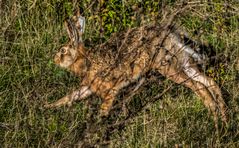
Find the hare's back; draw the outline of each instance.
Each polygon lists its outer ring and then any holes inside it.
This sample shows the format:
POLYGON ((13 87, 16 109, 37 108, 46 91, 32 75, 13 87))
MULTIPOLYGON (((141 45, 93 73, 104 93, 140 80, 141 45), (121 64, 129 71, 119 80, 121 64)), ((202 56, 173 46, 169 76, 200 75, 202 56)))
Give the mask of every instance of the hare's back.
POLYGON ((141 52, 148 52, 149 55, 152 51, 153 46, 157 46, 154 44, 159 44, 154 42, 158 39, 158 37, 159 27, 155 26, 142 26, 144 27, 133 28, 129 29, 126 31, 115 33, 104 43, 99 45, 92 49, 90 50, 92 50, 95 57, 101 61, 105 61, 103 62, 109 64, 116 63, 118 64, 133 61, 139 57, 136 56, 139 56, 141 52))

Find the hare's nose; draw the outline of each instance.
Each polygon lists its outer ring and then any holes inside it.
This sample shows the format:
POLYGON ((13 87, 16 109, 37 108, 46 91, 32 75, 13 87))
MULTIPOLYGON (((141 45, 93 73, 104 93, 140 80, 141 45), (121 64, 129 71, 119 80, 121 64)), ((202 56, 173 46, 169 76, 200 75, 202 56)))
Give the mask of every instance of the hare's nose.
POLYGON ((59 55, 55 55, 54 59, 54 63, 59 64, 61 60, 60 56, 59 55))

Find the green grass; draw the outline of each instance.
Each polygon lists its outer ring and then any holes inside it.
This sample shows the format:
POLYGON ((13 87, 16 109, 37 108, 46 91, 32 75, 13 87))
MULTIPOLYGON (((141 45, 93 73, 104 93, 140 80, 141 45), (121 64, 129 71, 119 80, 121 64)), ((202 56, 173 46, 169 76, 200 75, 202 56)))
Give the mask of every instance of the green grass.
MULTIPOLYGON (((80 6, 84 11, 87 21, 85 38, 87 46, 93 46, 107 39, 111 33, 131 27, 137 26, 141 23, 136 19, 140 14, 151 17, 159 12, 161 8, 161 3, 148 1, 144 3, 132 0, 124 3, 114 0, 105 3, 105 11, 99 12, 99 5, 92 1, 84 0, 76 4, 59 0, 27 1, 11 1, 1 2, 0 15, 0 82, 0 142, 2 147, 66 147, 71 146, 78 141, 87 123, 89 108, 86 102, 75 103, 71 108, 65 107, 57 109, 44 109, 43 105, 47 102, 56 100, 78 86, 80 79, 66 71, 55 66, 52 60, 53 55, 60 46, 67 41, 67 35, 63 27, 63 20, 73 13, 73 8, 80 6), (133 11, 132 6, 136 3, 140 8, 133 11)), ((113 147, 172 147, 177 145, 184 147, 239 147, 239 141, 239 84, 238 80, 239 70, 239 22, 238 2, 229 1, 230 7, 225 9, 223 0, 218 0, 212 3, 196 7, 178 20, 191 36, 212 45, 218 55, 222 54, 226 59, 222 59, 220 63, 210 64, 205 72, 210 75, 218 82, 225 93, 224 97, 228 104, 230 120, 228 126, 216 133, 211 116, 198 98, 189 90, 177 85, 164 95, 162 100, 158 101, 143 111, 129 123, 122 132, 117 132, 111 136, 113 147)), ((152 94, 151 98, 172 83, 166 80, 162 86, 154 84, 150 90, 144 90, 141 94, 152 94)), ((137 106, 144 95, 137 96, 131 106, 137 106)), ((167 4, 173 7, 174 1, 167 1, 167 4)))

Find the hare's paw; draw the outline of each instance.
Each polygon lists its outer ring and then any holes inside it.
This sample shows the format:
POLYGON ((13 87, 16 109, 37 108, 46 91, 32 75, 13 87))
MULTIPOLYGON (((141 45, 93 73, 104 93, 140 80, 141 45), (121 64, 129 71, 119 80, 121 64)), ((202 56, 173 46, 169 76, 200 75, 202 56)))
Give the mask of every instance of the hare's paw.
POLYGON ((72 102, 70 98, 68 97, 70 96, 66 96, 52 103, 48 104, 48 103, 44 105, 44 108, 53 108, 62 106, 66 105, 71 106, 72 104, 72 102))
POLYGON ((104 117, 102 116, 108 116, 111 106, 107 105, 109 104, 104 103, 101 105, 100 112, 100 116, 104 117))
POLYGON ((107 109, 102 109, 101 107, 100 112, 100 116, 103 117, 104 117, 108 116, 109 112, 109 110, 107 109))
POLYGON ((112 106, 112 104, 114 99, 112 98, 105 100, 104 101, 101 106, 100 111, 100 115, 103 116, 108 116, 110 110, 112 106))
POLYGON ((52 104, 47 103, 42 107, 47 108, 52 108, 53 107, 52 104))

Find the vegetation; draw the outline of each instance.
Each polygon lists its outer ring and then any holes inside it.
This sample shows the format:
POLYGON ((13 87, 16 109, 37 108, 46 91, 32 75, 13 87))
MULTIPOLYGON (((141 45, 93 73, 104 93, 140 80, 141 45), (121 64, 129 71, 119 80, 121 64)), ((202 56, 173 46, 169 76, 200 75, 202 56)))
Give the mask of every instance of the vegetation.
MULTIPOLYGON (((84 38, 86 46, 91 47, 107 40, 112 33, 149 23, 156 18, 160 19, 163 13, 162 9, 166 6, 170 9, 176 6, 178 2, 174 0, 153 1, 149 0, 137 0, 121 1, 117 0, 97 1, 83 0, 79 2, 75 0, 71 2, 62 0, 44 0, 40 1, 34 0, 22 1, 10 0, 8 1, 0 1, 0 71, 0 142, 3 147, 69 147, 78 142, 88 123, 89 113, 96 109, 99 99, 94 96, 87 101, 78 103, 69 108, 65 107, 57 109, 44 109, 43 106, 46 102, 56 100, 71 90, 79 84, 80 79, 66 71, 55 66, 52 59, 55 52, 68 39, 67 34, 63 26, 63 22, 65 18, 72 15, 74 9, 80 7, 87 20, 84 38)), ((192 38, 199 40, 213 47, 210 52, 215 52, 214 60, 210 60, 205 72, 216 80, 220 85, 223 91, 225 99, 228 105, 230 120, 228 126, 220 126, 220 130, 216 132, 212 118, 199 99, 187 89, 178 85, 174 85, 163 95, 163 99, 158 100, 139 113, 121 130, 110 135, 112 147, 171 147, 175 146, 184 147, 239 147, 239 133, 239 48, 239 3, 235 1, 214 0, 200 3, 196 1, 190 2, 193 7, 176 20, 189 32, 192 38)), ((131 108, 137 110, 144 99, 155 96, 171 85, 171 81, 162 79, 159 83, 151 82, 129 103, 131 108)), ((101 126, 96 128, 105 128, 101 126)))

